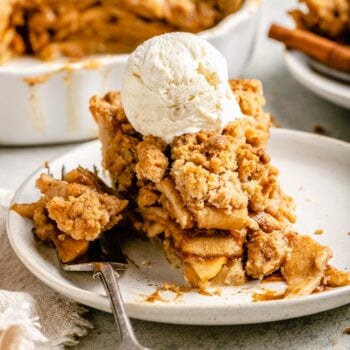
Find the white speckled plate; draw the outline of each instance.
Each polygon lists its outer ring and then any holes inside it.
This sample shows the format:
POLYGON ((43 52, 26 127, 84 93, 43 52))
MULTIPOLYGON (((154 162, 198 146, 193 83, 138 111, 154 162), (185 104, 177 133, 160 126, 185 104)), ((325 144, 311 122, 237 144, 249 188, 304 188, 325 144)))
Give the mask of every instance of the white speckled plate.
MULTIPOLYGON (((296 80, 308 89, 327 100, 345 108, 350 109, 350 86, 349 82, 342 81, 338 79, 334 79, 329 75, 334 74, 334 70, 318 64, 318 70, 322 69, 324 74, 327 71, 326 75, 314 70, 310 65, 311 61, 306 55, 294 50, 286 50, 284 56, 287 67, 296 80)), ((348 75, 339 73, 344 77, 348 75)))
MULTIPOLYGON (((261 292, 265 289, 282 289, 286 286, 281 282, 267 283, 251 282, 241 287, 224 287, 219 295, 206 296, 194 291, 186 292, 179 296, 169 291, 159 293, 163 301, 149 302, 144 300, 165 282, 185 285, 181 271, 174 268, 167 262, 158 246, 146 241, 133 240, 124 245, 123 250, 138 267, 132 264, 119 280, 129 316, 140 319, 161 322, 185 324, 216 325, 254 323, 286 319, 314 313, 337 307, 350 302, 350 286, 335 289, 292 300, 280 300, 257 302, 252 302, 252 292, 261 292)), ((343 269, 350 269, 350 237, 348 233, 350 229, 349 215, 350 211, 350 144, 321 136, 283 129, 273 129, 269 149, 274 164, 279 166, 281 183, 286 192, 294 196, 297 206, 298 221, 296 227, 301 232, 309 234, 315 239, 330 246, 335 254, 331 264, 343 269), (316 229, 323 229, 325 234, 319 235, 313 234, 316 229)), ((29 270, 45 283, 60 293, 81 303, 101 310, 110 311, 109 304, 102 287, 89 273, 67 273, 60 270, 54 250, 35 240, 31 231, 32 223, 10 211, 7 222, 9 239, 16 253, 29 270)), ((96 141, 81 146, 51 162, 49 167, 58 177, 63 163, 68 170, 79 165, 91 168, 94 164, 100 164, 100 144, 96 141)), ((34 188, 34 180, 43 169, 39 169, 28 178, 19 189, 14 198, 14 202, 26 202, 35 200, 40 195, 34 188)))

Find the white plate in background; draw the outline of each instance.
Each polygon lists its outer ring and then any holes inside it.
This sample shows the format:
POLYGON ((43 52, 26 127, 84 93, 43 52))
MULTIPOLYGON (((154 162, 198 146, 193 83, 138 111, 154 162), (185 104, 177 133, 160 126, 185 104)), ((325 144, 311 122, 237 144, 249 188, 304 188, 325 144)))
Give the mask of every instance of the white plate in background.
POLYGON ((308 60, 311 67, 322 74, 323 74, 331 78, 334 78, 343 82, 348 82, 346 83, 350 84, 350 73, 346 73, 327 66, 309 57, 308 60))
MULTIPOLYGON (((204 296, 195 291, 186 292, 177 298, 174 292, 159 292, 164 301, 152 303, 145 301, 155 290, 165 282, 181 285, 185 284, 181 271, 172 267, 167 261, 159 247, 149 242, 134 239, 128 242, 123 248, 124 253, 134 262, 119 280, 128 315, 134 318, 152 321, 183 324, 214 325, 257 323, 286 319, 320 312, 350 303, 350 286, 342 287, 296 299, 252 302, 252 292, 284 288, 284 283, 262 283, 255 281, 240 287, 223 287, 221 295, 204 296)), ((349 215, 350 211, 350 144, 321 136, 283 129, 273 129, 269 149, 272 161, 280 170, 280 182, 285 192, 293 196, 297 206, 297 221, 296 228, 299 232, 311 235, 316 240, 331 247, 334 254, 330 264, 345 270, 350 269, 350 238, 348 234, 350 227, 349 215), (312 234, 318 229, 323 229, 325 234, 319 235, 312 234)), ((88 273, 68 273, 60 270, 54 249, 34 239, 31 221, 21 217, 14 212, 9 212, 7 223, 8 235, 15 252, 27 268, 41 280, 56 291, 81 303, 105 311, 110 311, 110 307, 101 284, 88 273)), ((81 146, 50 162, 50 169, 56 176, 60 175, 62 164, 68 170, 74 168, 79 164, 88 168, 101 163, 100 144, 97 140, 81 146)), ((14 202, 25 202, 37 200, 39 193, 34 187, 35 178, 46 169, 42 168, 33 173, 18 190, 14 198, 14 202)))
MULTIPOLYGON (((330 76, 328 76, 314 70, 310 65, 310 59, 304 54, 294 50, 286 50, 284 56, 287 67, 296 80, 311 91, 327 100, 345 108, 350 109, 350 84, 347 82, 335 79, 330 76)), ((329 75, 329 68, 328 73, 329 75)))

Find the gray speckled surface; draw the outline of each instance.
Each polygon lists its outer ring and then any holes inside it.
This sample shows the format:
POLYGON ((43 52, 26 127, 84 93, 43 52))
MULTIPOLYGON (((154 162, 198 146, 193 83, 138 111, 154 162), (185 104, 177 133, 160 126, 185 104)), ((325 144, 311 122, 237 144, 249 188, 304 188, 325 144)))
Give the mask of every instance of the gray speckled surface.
MULTIPOLYGON (((266 349, 277 350, 350 349, 350 336, 342 333, 345 328, 350 326, 350 305, 311 316, 290 320, 265 324, 253 325, 212 327, 182 326, 162 324, 132 320, 135 331, 141 343, 153 349, 238 349, 257 350, 266 349)), ((253 59, 245 71, 244 76, 263 80, 267 104, 266 109, 272 113, 283 127, 298 129, 312 132, 317 125, 322 126, 328 136, 350 141, 350 111, 336 106, 321 99, 298 84, 288 72, 283 61, 283 49, 280 45, 265 38, 268 25, 271 21, 288 22, 285 11, 293 6, 294 1, 268 0, 265 4, 257 48, 253 59)), ((74 147, 74 145, 28 148, 0 148, 0 187, 15 189, 33 170, 45 161, 74 147)), ((82 339, 77 349, 107 350, 116 348, 115 326, 111 315, 91 309, 86 317, 96 326, 88 336, 82 339)))
MULTIPOLYGON (((285 350, 344 349, 350 349, 350 336, 343 334, 342 330, 350 325, 350 319, 349 315, 350 305, 335 310, 311 316, 285 321, 253 325, 210 327, 188 326, 182 326, 162 324, 133 320, 135 332, 141 343, 153 349, 191 349, 195 350, 232 349, 263 350, 261 349, 285 350)), ((98 327, 93 330, 89 337, 82 340, 77 349, 114 349, 112 344, 115 339, 113 332, 114 328, 112 316, 97 312, 93 312, 89 317, 98 327)))

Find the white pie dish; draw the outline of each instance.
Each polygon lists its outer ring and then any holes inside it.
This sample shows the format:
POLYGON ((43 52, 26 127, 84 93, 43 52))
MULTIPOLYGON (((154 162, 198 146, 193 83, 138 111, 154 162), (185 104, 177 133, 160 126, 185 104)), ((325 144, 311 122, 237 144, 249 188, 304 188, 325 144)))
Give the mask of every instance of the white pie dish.
MULTIPOLYGON (((88 102, 91 96, 96 94, 101 95, 111 90, 119 89, 122 75, 128 55, 107 55, 103 56, 90 57, 80 62, 74 63, 54 62, 48 63, 30 58, 22 58, 14 60, 0 67, 0 145, 25 145, 59 143, 90 139, 96 137, 97 129, 88 109, 88 102), (24 79, 35 77, 40 81, 31 86, 24 79)), ((198 34, 203 38, 207 40, 219 49, 227 59, 230 77, 237 77, 247 62, 251 55, 255 40, 260 10, 260 1, 254 0, 246 0, 243 6, 239 11, 228 16, 216 26, 198 34)))
MULTIPOLYGON (((286 319, 320 312, 350 303, 350 286, 342 287, 294 299, 259 302, 251 302, 251 292, 261 292, 262 287, 268 289, 283 288, 283 283, 267 283, 251 282, 241 287, 222 287, 222 295, 205 296, 195 291, 187 292, 178 298, 171 292, 160 292, 161 296, 168 301, 151 303, 144 300, 165 282, 181 285, 185 284, 181 271, 172 267, 167 261, 159 248, 147 241, 132 240, 123 247, 124 252, 139 268, 132 264, 120 279, 120 285, 129 316, 145 320, 170 323, 207 325, 242 324, 264 322, 286 319)), ((350 144, 321 136, 283 129, 273 129, 268 151, 272 158, 273 162, 280 170, 281 187, 296 200, 298 218, 296 228, 299 232, 312 235, 315 240, 330 247, 333 252, 332 265, 348 271, 350 267, 350 257, 348 249, 350 243, 348 213, 350 212, 348 171, 350 167, 350 144), (323 229, 325 234, 319 235, 312 234, 318 229, 323 229)), ((54 249, 35 240, 31 231, 32 223, 13 212, 9 212, 7 223, 8 235, 12 246, 18 256, 28 269, 46 284, 60 293, 86 305, 105 311, 110 311, 109 303, 100 284, 92 279, 91 275, 82 273, 67 273, 60 270, 54 249)), ((60 174, 62 163, 67 170, 75 167, 79 164, 91 168, 95 164, 100 165, 100 143, 96 141, 81 146, 49 163, 50 169, 56 176, 60 174)), ((40 194, 34 188, 35 177, 46 169, 41 168, 33 173, 18 190, 14 198, 14 202, 25 202, 36 200, 40 194)))
POLYGON ((350 73, 343 72, 327 66, 309 57, 309 63, 311 67, 322 74, 326 75, 327 76, 341 81, 350 84, 350 73))

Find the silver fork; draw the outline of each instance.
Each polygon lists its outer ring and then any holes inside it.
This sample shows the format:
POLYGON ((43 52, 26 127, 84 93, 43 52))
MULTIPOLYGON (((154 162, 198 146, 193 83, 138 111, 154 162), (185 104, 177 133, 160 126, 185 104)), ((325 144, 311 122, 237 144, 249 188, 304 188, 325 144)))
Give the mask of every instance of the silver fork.
POLYGON ((128 264, 120 248, 120 243, 118 239, 118 232, 109 231, 104 233, 98 240, 91 242, 87 254, 83 257, 77 260, 67 264, 60 264, 63 270, 68 271, 93 272, 93 278, 99 277, 109 298, 114 319, 117 326, 120 341, 119 350, 150 350, 140 345, 134 333, 129 319, 125 311, 124 305, 117 279, 120 276, 116 270, 122 271, 127 269, 128 264))

